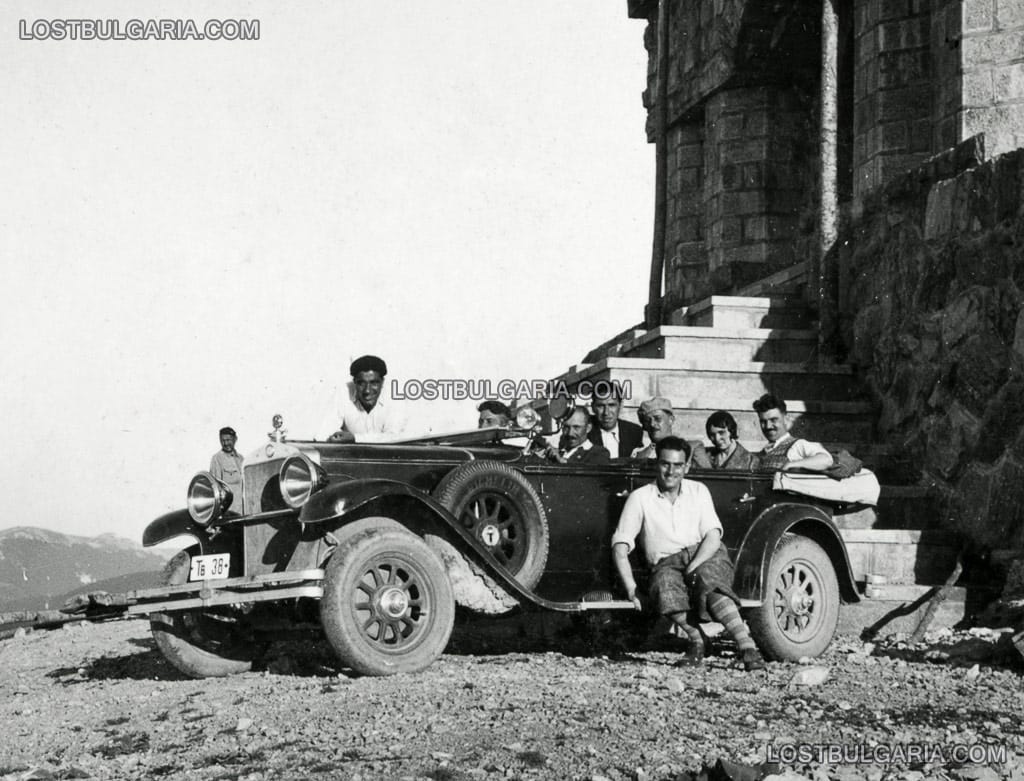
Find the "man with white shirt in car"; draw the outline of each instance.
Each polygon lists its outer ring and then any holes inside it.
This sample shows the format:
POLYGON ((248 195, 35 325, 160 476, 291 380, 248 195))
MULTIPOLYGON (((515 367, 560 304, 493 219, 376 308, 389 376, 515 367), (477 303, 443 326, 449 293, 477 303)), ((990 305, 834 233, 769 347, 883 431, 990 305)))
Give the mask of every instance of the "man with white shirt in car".
POLYGON ((591 411, 593 415, 593 425, 588 437, 593 444, 605 446, 612 458, 629 457, 635 450, 643 447, 644 433, 640 425, 619 418, 621 400, 615 392, 605 397, 594 396, 591 405, 591 411))
POLYGON ((373 355, 364 355, 352 362, 349 369, 352 379, 350 396, 340 398, 332 417, 338 427, 328 438, 328 442, 345 443, 387 442, 403 438, 405 426, 405 419, 393 401, 381 399, 387 367, 382 359, 373 355))
POLYGON ((814 471, 824 471, 834 464, 833 456, 819 443, 793 437, 789 432, 789 423, 785 401, 770 394, 765 394, 752 404, 757 415, 762 433, 768 441, 768 445, 756 455, 755 466, 763 470, 786 471, 799 468, 814 471))
POLYGON ((543 456, 553 463, 572 464, 607 464, 611 458, 607 449, 600 445, 596 445, 587 437, 591 429, 590 416, 584 408, 576 408, 563 422, 561 428, 562 433, 557 447, 549 444, 543 456))

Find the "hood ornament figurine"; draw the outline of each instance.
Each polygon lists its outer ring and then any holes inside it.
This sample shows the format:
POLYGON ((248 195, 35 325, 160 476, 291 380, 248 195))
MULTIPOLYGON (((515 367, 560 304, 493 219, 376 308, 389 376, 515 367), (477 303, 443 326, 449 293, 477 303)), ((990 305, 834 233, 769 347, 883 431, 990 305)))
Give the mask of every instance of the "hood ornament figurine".
POLYGON ((283 428, 283 417, 279 414, 275 414, 272 419, 272 424, 273 430, 268 433, 268 438, 273 442, 284 443, 286 439, 287 430, 283 428))

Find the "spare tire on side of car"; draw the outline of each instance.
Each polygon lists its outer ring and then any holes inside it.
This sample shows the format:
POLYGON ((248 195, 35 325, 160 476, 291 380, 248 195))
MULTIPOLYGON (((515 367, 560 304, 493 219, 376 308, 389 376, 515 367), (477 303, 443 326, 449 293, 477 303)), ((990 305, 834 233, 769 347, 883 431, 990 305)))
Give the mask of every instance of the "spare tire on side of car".
MULTIPOLYGON (((493 561, 504 568, 526 588, 533 588, 543 575, 549 551, 549 532, 547 519, 538 495, 526 478, 514 468, 502 462, 479 460, 464 464, 451 471, 437 486, 432 494, 487 550, 493 561)), ((425 540, 442 558, 451 580, 457 603, 475 612, 498 614, 511 610, 519 603, 476 563, 468 559, 442 538, 429 534, 425 540)))

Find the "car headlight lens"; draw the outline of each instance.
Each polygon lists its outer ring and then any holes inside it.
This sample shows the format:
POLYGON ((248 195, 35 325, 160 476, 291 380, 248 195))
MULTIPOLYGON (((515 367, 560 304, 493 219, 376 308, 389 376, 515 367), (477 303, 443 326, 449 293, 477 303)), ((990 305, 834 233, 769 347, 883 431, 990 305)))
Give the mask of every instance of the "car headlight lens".
POLYGON ((187 490, 187 508, 191 517, 196 523, 205 526, 218 517, 231 506, 233 498, 232 492, 225 487, 208 472, 200 472, 192 478, 187 490))
POLYGON ((538 412, 532 408, 526 407, 519 409, 516 413, 516 424, 518 428, 530 430, 540 422, 540 416, 538 412))
POLYGON ((281 495, 287 505, 296 509, 301 508, 315 492, 327 483, 326 474, 319 466, 302 456, 293 456, 285 461, 282 465, 279 478, 281 495))

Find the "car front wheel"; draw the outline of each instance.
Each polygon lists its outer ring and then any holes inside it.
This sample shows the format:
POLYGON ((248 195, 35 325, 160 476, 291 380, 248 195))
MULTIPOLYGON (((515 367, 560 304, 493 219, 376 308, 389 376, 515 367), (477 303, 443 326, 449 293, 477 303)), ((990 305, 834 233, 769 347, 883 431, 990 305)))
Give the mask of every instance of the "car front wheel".
POLYGON ((748 615, 751 631, 762 650, 769 658, 784 661, 796 661, 803 657, 816 657, 825 651, 834 636, 838 621, 840 597, 837 578, 831 560, 819 544, 808 538, 787 533, 782 537, 771 558, 764 602, 748 615))
MULTIPOLYGON (((150 616, 151 632, 161 653, 179 671, 193 678, 218 677, 249 671, 265 647, 265 643, 257 642, 234 608, 226 607, 218 609, 194 609, 154 614, 150 616)), ((199 548, 195 546, 177 553, 164 568, 164 585, 179 585, 188 582, 191 558, 199 553, 199 548)))
POLYGON ((320 606, 321 621, 327 640, 341 661, 358 673, 366 675, 385 675, 416 672, 428 667, 445 649, 454 624, 455 604, 450 583, 440 559, 420 538, 385 519, 371 519, 337 533, 339 542, 325 568, 324 591, 320 606))

